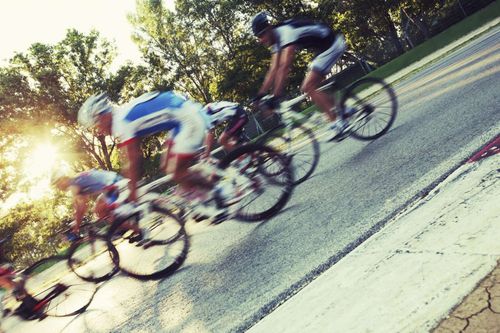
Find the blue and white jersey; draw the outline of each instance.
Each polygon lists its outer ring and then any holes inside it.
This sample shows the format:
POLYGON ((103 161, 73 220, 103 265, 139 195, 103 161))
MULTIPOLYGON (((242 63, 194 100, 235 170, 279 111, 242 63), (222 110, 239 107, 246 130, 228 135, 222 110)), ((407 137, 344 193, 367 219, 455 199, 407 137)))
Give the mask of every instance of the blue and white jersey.
POLYGON ((207 104, 202 110, 206 115, 208 119, 208 128, 212 128, 224 122, 233 118, 237 114, 240 107, 238 103, 231 102, 225 101, 221 101, 219 102, 215 102, 207 104))
POLYGON ((156 133, 164 131, 174 130, 174 135, 179 132, 182 125, 193 121, 194 117, 196 122, 201 116, 198 111, 202 108, 201 104, 190 101, 178 94, 169 91, 167 92, 153 92, 144 94, 119 108, 114 114, 113 112, 112 135, 118 139, 120 145, 124 145, 137 138, 149 136, 156 133))
POLYGON ((78 194, 81 195, 96 194, 101 193, 124 178, 115 172, 103 170, 97 170, 93 169, 88 171, 82 172, 73 178, 72 178, 70 186, 74 186, 78 188, 78 194))
POLYGON ((285 47, 291 45, 296 45, 300 48, 313 49, 322 52, 329 48, 335 40, 336 34, 331 28, 324 24, 305 20, 296 20, 292 19, 283 22, 277 25, 273 28, 273 32, 276 38, 276 43, 271 46, 271 52, 276 53, 285 47))

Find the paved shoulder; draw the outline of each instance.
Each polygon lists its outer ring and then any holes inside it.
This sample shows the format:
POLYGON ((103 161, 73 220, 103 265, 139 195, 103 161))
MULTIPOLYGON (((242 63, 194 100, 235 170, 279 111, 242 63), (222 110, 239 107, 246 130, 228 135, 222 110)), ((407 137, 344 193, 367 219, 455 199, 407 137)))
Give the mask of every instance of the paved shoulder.
POLYGON ((495 267, 500 256, 500 244, 497 239, 500 228, 500 211, 498 207, 500 195, 500 178, 499 174, 500 154, 474 163, 468 163, 454 172, 424 199, 393 220, 383 229, 250 329, 249 332, 417 332, 430 331, 495 267))

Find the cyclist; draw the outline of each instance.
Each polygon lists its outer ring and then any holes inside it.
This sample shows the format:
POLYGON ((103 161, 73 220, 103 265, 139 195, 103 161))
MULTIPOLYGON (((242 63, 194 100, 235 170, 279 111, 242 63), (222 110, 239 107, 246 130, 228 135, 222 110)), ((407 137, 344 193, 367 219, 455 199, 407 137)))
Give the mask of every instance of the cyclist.
POLYGON ((24 282, 22 273, 17 274, 12 264, 4 262, 5 263, 0 264, 0 319, 11 313, 11 309, 4 309, 4 301, 8 296, 12 296, 18 301, 22 301, 22 303, 16 311, 16 313, 22 316, 24 314, 29 317, 32 313, 29 306, 34 300, 31 296, 27 295, 24 288, 24 282))
MULTIPOLYGON (((168 143, 168 152, 164 168, 166 173, 172 173, 174 181, 186 191, 194 191, 200 188, 204 194, 216 188, 214 182, 198 172, 191 172, 188 168, 195 164, 197 154, 203 143, 206 132, 206 124, 201 111, 203 105, 189 100, 171 91, 146 93, 124 105, 118 106, 111 103, 105 94, 100 94, 92 96, 83 104, 78 113, 78 120, 80 124, 88 128, 97 127, 99 133, 113 136, 119 141, 118 145, 126 157, 126 163, 125 175, 129 176, 130 201, 137 201, 137 183, 140 177, 142 154, 140 147, 141 139, 163 131, 173 131, 172 139, 168 143)), ((227 218, 227 209, 220 209, 212 213, 216 219, 227 218)))
MULTIPOLYGON (((113 221, 113 211, 117 206, 120 192, 127 188, 128 180, 120 175, 111 171, 93 169, 79 173, 73 177, 69 177, 66 173, 60 170, 55 170, 51 178, 51 183, 60 190, 64 191, 71 190, 73 197, 75 223, 72 227, 72 230, 75 235, 69 235, 70 240, 76 238, 79 232, 81 223, 88 209, 88 204, 91 198, 97 196, 94 211, 99 218, 113 221)), ((137 226, 132 224, 127 224, 128 227, 136 232, 136 234, 142 233, 137 226)))
POLYGON ((243 108, 237 103, 225 101, 208 103, 202 110, 206 116, 208 132, 205 141, 205 150, 204 157, 208 158, 213 145, 215 135, 214 131, 215 127, 227 121, 227 124, 218 141, 224 148, 227 153, 233 149, 242 133, 244 127, 248 121, 248 116, 243 108))
POLYGON ((16 288, 16 284, 14 280, 16 276, 15 271, 12 265, 7 263, 2 263, 0 266, 0 318, 4 317, 3 301, 7 294, 8 293, 16 288))
POLYGON ((270 47, 272 52, 271 63, 262 85, 257 94, 255 101, 260 101, 270 90, 273 94, 270 99, 263 101, 264 105, 271 109, 279 108, 279 102, 284 90, 286 78, 291 69, 295 54, 299 49, 312 49, 319 52, 309 65, 309 70, 301 86, 301 90, 309 96, 312 100, 328 118, 330 122, 329 127, 330 132, 329 141, 339 137, 346 125, 342 119, 337 119, 334 107, 336 102, 327 93, 317 90, 325 77, 344 52, 346 47, 343 35, 335 32, 329 27, 323 24, 305 20, 291 19, 275 25, 271 24, 265 12, 260 12, 252 18, 252 32, 264 46, 270 47))

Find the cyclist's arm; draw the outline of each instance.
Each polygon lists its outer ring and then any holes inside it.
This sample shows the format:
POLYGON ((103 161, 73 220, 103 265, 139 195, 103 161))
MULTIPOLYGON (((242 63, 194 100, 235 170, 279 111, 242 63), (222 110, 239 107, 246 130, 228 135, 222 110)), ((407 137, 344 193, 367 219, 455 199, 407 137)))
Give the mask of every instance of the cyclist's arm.
POLYGON ((261 87, 258 92, 258 95, 264 96, 271 88, 272 87, 275 80, 275 78, 276 72, 278 68, 279 52, 277 52, 272 54, 270 67, 266 75, 263 83, 261 87))
POLYGON ((282 49, 279 53, 279 61, 275 76, 273 90, 273 96, 280 96, 283 92, 286 80, 290 71, 295 54, 296 46, 290 45, 282 49))
POLYGON ((137 183, 140 177, 142 154, 140 148, 140 139, 135 139, 130 141, 122 148, 125 150, 126 160, 126 171, 125 173, 126 177, 130 179, 129 184, 129 188, 130 192, 129 199, 132 201, 137 201, 137 183))
POLYGON ((84 216, 87 210, 88 197, 84 195, 79 194, 79 188, 75 186, 73 186, 71 190, 72 190, 73 194, 73 201, 75 212, 75 224, 73 228, 73 232, 78 232, 84 216))
POLYGON ((203 155, 203 158, 208 158, 212 149, 213 144, 215 135, 214 134, 214 130, 212 129, 213 130, 209 130, 207 135, 205 139, 205 151, 203 155))

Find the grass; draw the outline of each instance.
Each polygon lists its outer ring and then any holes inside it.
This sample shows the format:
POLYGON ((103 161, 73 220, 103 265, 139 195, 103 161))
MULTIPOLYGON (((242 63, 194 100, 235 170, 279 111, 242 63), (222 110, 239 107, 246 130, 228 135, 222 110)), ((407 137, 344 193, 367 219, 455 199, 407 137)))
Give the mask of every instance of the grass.
POLYGON ((429 39, 402 55, 396 58, 368 74, 367 76, 372 76, 381 78, 385 78, 397 72, 422 59, 432 53, 448 45, 488 22, 500 16, 500 1, 496 1, 486 7, 469 16, 461 21, 429 39))

